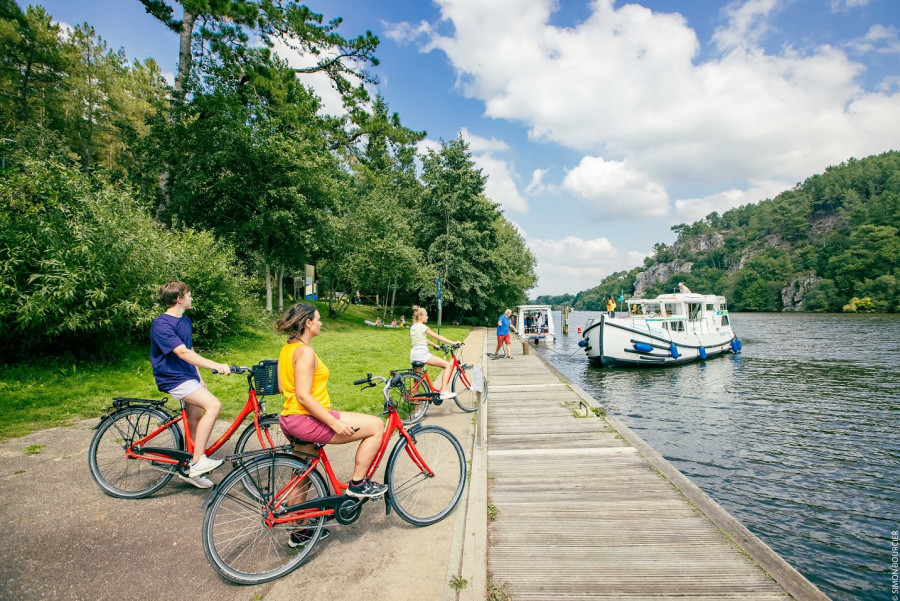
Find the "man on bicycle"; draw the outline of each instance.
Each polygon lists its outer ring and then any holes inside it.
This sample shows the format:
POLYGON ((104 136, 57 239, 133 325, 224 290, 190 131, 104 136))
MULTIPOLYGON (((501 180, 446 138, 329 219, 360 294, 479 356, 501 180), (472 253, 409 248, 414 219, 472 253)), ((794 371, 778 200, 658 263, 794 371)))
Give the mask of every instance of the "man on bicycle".
POLYGON ((161 287, 159 300, 168 309, 151 324, 151 362, 158 389, 185 403, 188 416, 188 428, 194 443, 194 450, 188 476, 178 475, 181 479, 199 488, 210 488, 214 483, 203 476, 221 465, 224 461, 211 459, 204 453, 222 404, 206 387, 198 368, 209 368, 221 374, 230 375, 230 369, 227 364, 214 362, 199 355, 192 348, 192 322, 184 313, 192 307, 192 294, 187 285, 179 281, 171 281, 161 287))

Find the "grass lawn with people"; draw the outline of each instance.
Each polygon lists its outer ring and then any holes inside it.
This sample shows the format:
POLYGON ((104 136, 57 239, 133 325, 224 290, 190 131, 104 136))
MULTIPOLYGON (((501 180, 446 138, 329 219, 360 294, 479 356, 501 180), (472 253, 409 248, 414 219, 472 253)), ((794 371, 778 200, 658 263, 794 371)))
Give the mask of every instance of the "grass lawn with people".
MULTIPOLYGON (((0 441, 50 427, 65 426, 86 418, 99 417, 116 396, 157 399, 167 396, 156 389, 149 359, 149 342, 123 345, 107 357, 91 361, 62 357, 38 357, 28 362, 4 367, 0 372, 0 387, 4 418, 0 424, 0 441)), ((373 389, 362 391, 351 382, 368 374, 385 375, 392 369, 409 369, 410 336, 408 328, 385 328, 368 326, 363 323, 382 316, 382 311, 369 306, 353 306, 339 319, 328 319, 327 303, 315 303, 323 317, 322 334, 313 340, 312 346, 330 371, 328 387, 334 407, 338 410, 380 414, 383 400, 380 394, 373 389)), ((237 335, 208 348, 195 341, 196 350, 209 359, 235 365, 250 366, 264 359, 276 359, 287 338, 275 330, 274 323, 280 315, 264 315, 258 323, 237 335)), ((247 380, 243 375, 218 376, 204 369, 203 377, 212 393, 224 404, 220 418, 231 420, 236 416, 247 399, 247 380)), ((440 334, 454 340, 464 340, 471 327, 441 325, 440 334)), ((267 412, 280 412, 283 396, 266 396, 267 412)), ((464 354, 471 362, 482 349, 465 349, 464 354)), ((178 410, 179 404, 170 398, 167 407, 178 410)), ((411 325, 411 311, 406 309, 407 325, 411 325)), ((436 322, 429 322, 428 326, 437 332, 436 322)), ((394 310, 397 317, 405 313, 394 310)))

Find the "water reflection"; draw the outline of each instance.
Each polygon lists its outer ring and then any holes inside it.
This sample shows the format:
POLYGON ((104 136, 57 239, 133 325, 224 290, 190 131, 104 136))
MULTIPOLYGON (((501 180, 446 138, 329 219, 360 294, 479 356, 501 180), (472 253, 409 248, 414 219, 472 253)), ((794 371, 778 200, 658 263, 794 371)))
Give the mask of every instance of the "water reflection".
POLYGON ((602 369, 591 367, 576 342, 581 338, 576 329, 598 313, 575 313, 570 320, 570 336, 559 336, 555 344, 537 351, 604 405, 833 599, 888 598, 890 575, 890 532, 900 527, 897 483, 900 479, 900 446, 898 442, 900 374, 900 317, 889 315, 866 316, 761 314, 732 314, 732 325, 743 342, 743 353, 714 358, 705 362, 660 369, 602 369))

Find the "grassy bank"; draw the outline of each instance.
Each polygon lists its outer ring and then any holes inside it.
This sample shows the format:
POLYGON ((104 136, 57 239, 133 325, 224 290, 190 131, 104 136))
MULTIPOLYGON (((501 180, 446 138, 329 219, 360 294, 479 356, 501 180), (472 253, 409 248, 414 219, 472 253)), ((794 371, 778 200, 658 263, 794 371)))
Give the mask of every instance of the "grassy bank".
MULTIPOLYGON (((161 398, 165 396, 156 389, 149 361, 149 347, 141 344, 122 347, 116 358, 95 362, 74 361, 53 357, 38 358, 29 363, 4 367, 0 372, 0 394, 3 416, 0 426, 0 441, 42 429, 69 424, 82 419, 100 416, 114 396, 161 398)), ((312 341, 314 349, 330 369, 329 390, 334 406, 339 410, 379 413, 382 409, 378 389, 359 390, 351 382, 370 373, 383 376, 391 369, 409 367, 409 329, 376 328, 364 325, 364 320, 374 321, 379 314, 371 307, 352 307, 338 320, 327 319, 327 307, 322 302, 319 306, 324 323, 321 335, 312 341)), ((273 328, 275 318, 267 317, 257 326, 212 348, 197 348, 201 354, 217 361, 240 365, 252 365, 262 359, 275 359, 286 339, 273 328)), ((236 415, 247 398, 247 384, 244 376, 217 376, 204 374, 208 387, 223 403, 222 418, 231 419, 236 415)), ((441 334, 451 339, 463 340, 471 328, 442 325, 441 334)), ((281 396, 267 397, 267 411, 281 411, 281 396)), ((170 399, 168 407, 177 408, 178 404, 170 399)), ((466 356, 481 350, 467 349, 466 356)), ((411 324, 410 313, 406 312, 407 323, 411 324)))

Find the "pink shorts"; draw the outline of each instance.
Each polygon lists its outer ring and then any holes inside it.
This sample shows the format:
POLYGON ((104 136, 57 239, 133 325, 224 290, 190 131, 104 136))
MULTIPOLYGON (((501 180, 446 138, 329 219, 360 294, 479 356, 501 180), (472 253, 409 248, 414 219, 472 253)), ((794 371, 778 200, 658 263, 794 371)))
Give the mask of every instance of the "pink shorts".
MULTIPOLYGON (((280 416, 280 425, 283 433, 289 437, 297 441, 324 444, 328 443, 335 435, 334 431, 327 425, 310 415, 304 414, 292 414, 280 416)), ((328 411, 337 419, 340 419, 340 413, 333 410, 328 411)))
POLYGON ((502 345, 504 343, 512 345, 511 344, 511 337, 510 333, 505 335, 498 335, 497 337, 497 341, 498 345, 502 345))

